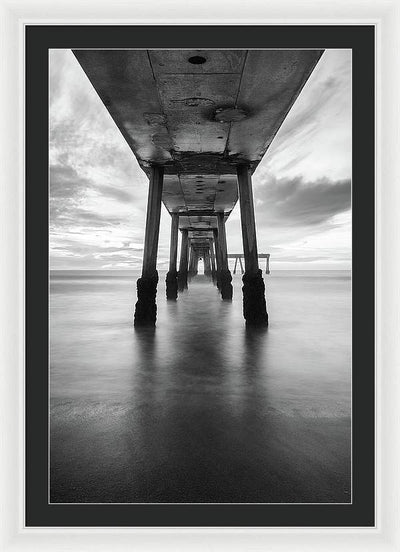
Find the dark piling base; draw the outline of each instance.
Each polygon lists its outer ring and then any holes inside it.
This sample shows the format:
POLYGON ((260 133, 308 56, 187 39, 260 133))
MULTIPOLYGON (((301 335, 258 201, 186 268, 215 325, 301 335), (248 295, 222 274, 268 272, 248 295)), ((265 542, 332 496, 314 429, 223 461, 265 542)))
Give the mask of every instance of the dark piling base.
POLYGON ((258 270, 257 274, 249 274, 245 273, 242 279, 243 283, 242 292, 243 290, 243 313, 247 325, 268 325, 268 317, 265 296, 265 288, 264 281, 262 277, 262 271, 258 270))
POLYGON ((135 326, 154 326, 156 322, 156 312, 157 314, 156 298, 158 279, 158 273, 156 270, 152 277, 142 277, 137 280, 137 295, 138 299, 135 306, 134 323, 135 326))
POLYGON ((187 271, 183 272, 179 271, 177 277, 178 291, 181 292, 187 289, 188 287, 188 273, 187 271))
POLYGON ((176 271, 172 272, 168 272, 166 276, 166 294, 167 300, 176 300, 178 295, 178 284, 177 275, 178 275, 176 271))
POLYGON ((223 300, 232 300, 233 292, 233 288, 231 283, 232 281, 232 276, 230 270, 222 270, 219 272, 219 276, 217 285, 219 290, 220 290, 221 294, 223 300))

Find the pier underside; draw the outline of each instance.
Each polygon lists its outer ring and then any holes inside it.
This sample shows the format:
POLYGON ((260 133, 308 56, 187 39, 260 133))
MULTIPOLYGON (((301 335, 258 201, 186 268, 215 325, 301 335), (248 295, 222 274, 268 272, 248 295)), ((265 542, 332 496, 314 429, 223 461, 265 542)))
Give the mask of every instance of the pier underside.
POLYGON ((247 323, 267 323, 264 286, 258 261, 251 177, 322 54, 323 50, 74 50, 75 55, 150 181, 142 277, 138 283, 139 315, 135 317, 135 323, 155 323, 156 264, 159 224, 159 202, 163 202, 171 216, 176 215, 178 220, 171 232, 171 259, 167 282, 167 298, 177 299, 179 273, 196 272, 196 258, 200 253, 211 259, 215 255, 215 271, 222 298, 228 300, 232 297, 230 272, 228 268, 225 223, 240 196, 245 269, 244 280, 244 312, 247 323), (177 270, 177 230, 188 230, 188 248, 194 250, 192 267, 188 251, 188 265, 177 270))

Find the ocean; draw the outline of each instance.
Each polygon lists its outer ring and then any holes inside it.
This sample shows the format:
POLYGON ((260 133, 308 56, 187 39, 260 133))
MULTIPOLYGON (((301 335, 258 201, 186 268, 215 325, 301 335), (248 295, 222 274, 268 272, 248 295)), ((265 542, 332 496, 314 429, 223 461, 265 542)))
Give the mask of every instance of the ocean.
POLYGON ((270 325, 267 330, 246 329, 242 313, 241 274, 233 276, 234 293, 232 302, 222 302, 215 286, 203 276, 196 277, 174 303, 165 301, 165 273, 161 272, 157 298, 157 324, 155 330, 132 327, 138 272, 104 271, 52 271, 50 286, 50 501, 60 503, 337 503, 351 502, 351 276, 349 271, 274 271, 264 276, 270 325))

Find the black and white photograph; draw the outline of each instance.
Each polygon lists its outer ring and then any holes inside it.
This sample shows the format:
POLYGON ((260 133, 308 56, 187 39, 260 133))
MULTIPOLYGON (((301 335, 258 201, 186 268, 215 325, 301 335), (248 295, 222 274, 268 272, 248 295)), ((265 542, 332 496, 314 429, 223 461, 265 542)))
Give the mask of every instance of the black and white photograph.
POLYGON ((3 499, 0 528, 0 549, 6 552, 40 551, 231 552, 393 552, 399 548, 399 309, 400 249, 399 66, 400 9, 397 1, 297 0, 215 0, 133 2, 0 0, 1 216, 0 326, 1 416, 0 493, 3 499))
POLYGON ((49 48, 49 315, 48 504, 352 504, 352 493, 352 52, 351 48, 167 49, 49 48))

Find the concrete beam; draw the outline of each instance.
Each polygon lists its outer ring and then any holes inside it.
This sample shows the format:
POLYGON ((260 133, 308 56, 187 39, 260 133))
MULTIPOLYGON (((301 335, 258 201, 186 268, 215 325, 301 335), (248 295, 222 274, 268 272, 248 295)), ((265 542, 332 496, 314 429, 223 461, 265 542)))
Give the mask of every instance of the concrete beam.
POLYGON ((170 248, 170 253, 169 272, 176 272, 177 260, 178 233, 179 217, 177 213, 173 213, 171 216, 171 225, 170 248))
POLYGON ((216 266, 218 272, 222 269, 221 260, 220 247, 219 240, 218 231, 219 230, 215 229, 213 230, 215 249, 216 262, 217 268, 216 266))
POLYGON ((238 165, 237 170, 240 208, 243 245, 245 264, 245 269, 248 274, 255 274, 259 271, 255 220, 253 194, 252 187, 250 167, 247 165, 238 165))
POLYGON ((218 237, 220 249, 221 261, 221 269, 224 270, 228 269, 227 252, 227 246, 225 226, 225 222, 224 217, 222 213, 218 213, 217 219, 218 229, 218 237))
POLYGON ((216 269, 215 257, 214 248, 214 242, 212 238, 209 238, 209 243, 210 255, 212 272, 213 276, 214 276, 216 269))
POLYGON ((143 260, 142 273, 142 277, 152 277, 156 269, 159 234, 161 207, 161 202, 163 183, 163 167, 153 166, 150 173, 148 197, 145 232, 143 260))
POLYGON ((245 273, 243 277, 243 311, 246 324, 253 325, 257 325, 268 324, 268 316, 266 308, 265 293, 265 287, 261 271, 258 265, 258 257, 255 220, 253 195, 251 177, 251 171, 249 165, 238 165, 237 170, 242 232, 244 257, 245 263, 245 273))
POLYGON ((184 229, 180 232, 182 233, 181 250, 179 267, 178 278, 178 291, 182 291, 187 288, 188 265, 189 245, 188 231, 184 229))
POLYGON ((231 283, 232 277, 228 265, 227 250, 227 246, 224 214, 219 212, 217 218, 218 230, 218 237, 220 258, 221 264, 221 268, 218 273, 217 278, 219 278, 221 295, 223 300, 232 300, 233 288, 231 283))
POLYGON ((145 234, 143 259, 142 276, 137 282, 137 302, 135 306, 134 326, 155 326, 157 309, 156 304, 156 296, 158 280, 158 274, 156 268, 159 233, 163 179, 164 172, 163 167, 153 166, 150 173, 145 234))
POLYGON ((210 277, 212 276, 211 261, 210 256, 210 252, 209 248, 205 248, 204 251, 204 272, 206 276, 210 277))
MULTIPOLYGON (((211 217, 209 216, 216 217, 217 215, 219 213, 213 210, 188 210, 186 211, 179 211, 178 214, 181 217, 187 216, 190 217, 211 217)), ((224 213, 226 219, 229 215, 229 213, 224 213)))
POLYGON ((178 292, 177 271, 176 269, 177 265, 177 253, 178 239, 179 217, 177 213, 172 213, 171 218, 171 225, 170 248, 170 255, 169 270, 166 276, 166 295, 168 300, 176 300, 178 292))

